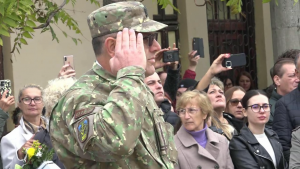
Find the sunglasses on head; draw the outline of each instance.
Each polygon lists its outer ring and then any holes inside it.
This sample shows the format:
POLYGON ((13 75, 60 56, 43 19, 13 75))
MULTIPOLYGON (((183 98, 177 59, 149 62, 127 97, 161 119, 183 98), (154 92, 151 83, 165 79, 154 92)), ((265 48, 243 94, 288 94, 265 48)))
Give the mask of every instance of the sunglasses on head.
MULTIPOLYGON (((240 102, 243 100, 233 99, 232 99, 228 101, 230 102, 232 106, 237 106, 239 103, 240 102)), ((241 104, 242 104, 242 103, 241 102, 241 104)))

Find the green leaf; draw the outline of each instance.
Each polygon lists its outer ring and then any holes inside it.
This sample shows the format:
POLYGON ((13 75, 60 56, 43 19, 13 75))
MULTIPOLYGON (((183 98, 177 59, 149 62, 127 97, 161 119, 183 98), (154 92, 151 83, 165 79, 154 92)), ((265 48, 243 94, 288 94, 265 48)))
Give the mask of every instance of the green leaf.
POLYGON ((7 31, 9 30, 6 24, 1 24, 0 26, 7 31))
POLYGON ((5 36, 10 37, 10 36, 9 32, 3 29, 0 29, 0 35, 1 35, 5 36))
POLYGON ((63 31, 64 36, 67 37, 68 36, 66 32, 63 31))
POLYGON ((49 30, 49 28, 47 26, 46 28, 42 28, 44 29, 40 32, 43 33, 49 30))
POLYGON ((3 22, 10 26, 15 28, 15 27, 19 26, 18 25, 14 20, 7 17, 4 17, 3 20, 3 22))
POLYGON ((268 3, 272 0, 263 0, 263 3, 268 3))
POLYGON ((76 38, 72 38, 72 39, 77 46, 77 39, 76 38))
POLYGON ((22 35, 27 38, 33 39, 32 38, 32 36, 28 33, 30 32, 24 32, 22 35))
POLYGON ((0 37, 0 46, 3 46, 3 42, 1 36, 0 37))
POLYGON ((49 25, 52 36, 52 42, 55 38, 56 40, 56 35, 52 27, 50 26, 49 25))
POLYGON ((292 5, 295 5, 298 1, 299 0, 294 0, 294 4, 292 5))
POLYGON ((16 21, 21 21, 20 17, 17 15, 13 13, 11 15, 7 15, 7 17, 12 19, 16 21))
POLYGON ((3 17, 5 12, 4 9, 4 4, 0 4, 0 13, 3 17))
POLYGON ((21 37, 20 42, 26 45, 28 45, 27 41, 23 38, 22 39, 21 37))
POLYGON ((278 0, 275 0, 275 3, 278 7, 278 0))
POLYGON ((23 29, 28 32, 34 32, 34 29, 30 27, 26 26, 23 28, 23 29))
POLYGON ((31 27, 35 27, 36 25, 33 21, 29 20, 26 21, 26 25, 27 25, 31 27))

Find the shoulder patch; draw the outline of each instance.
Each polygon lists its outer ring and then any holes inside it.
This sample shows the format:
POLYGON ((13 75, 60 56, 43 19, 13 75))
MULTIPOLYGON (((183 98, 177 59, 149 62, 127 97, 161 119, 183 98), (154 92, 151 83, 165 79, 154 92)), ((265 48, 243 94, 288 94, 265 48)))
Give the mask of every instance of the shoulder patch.
POLYGON ((296 131, 300 128, 300 124, 299 126, 292 130, 292 131, 296 131))
POLYGON ((78 134, 78 138, 82 143, 86 141, 88 135, 89 129, 89 120, 87 117, 83 119, 79 122, 79 124, 77 128, 78 132, 77 130, 78 134))
POLYGON ((80 110, 75 111, 75 116, 74 114, 75 118, 76 119, 90 113, 93 112, 94 108, 95 110, 95 107, 91 107, 91 108, 80 109, 80 110))

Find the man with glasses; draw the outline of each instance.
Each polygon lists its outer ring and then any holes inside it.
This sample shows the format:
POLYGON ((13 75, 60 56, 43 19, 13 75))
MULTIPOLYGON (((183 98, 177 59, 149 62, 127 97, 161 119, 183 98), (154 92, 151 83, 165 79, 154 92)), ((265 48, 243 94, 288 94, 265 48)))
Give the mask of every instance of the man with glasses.
POLYGON ((157 52, 161 50, 159 43, 155 40, 157 31, 168 26, 149 19, 146 8, 140 2, 130 1, 114 3, 104 6, 93 12, 88 17, 88 23, 91 32, 93 48, 96 56, 96 61, 91 69, 84 75, 67 91, 54 108, 50 120, 50 133, 53 146, 65 168, 91 169, 102 168, 108 169, 127 168, 169 168, 173 168, 177 160, 177 153, 173 138, 173 126, 163 121, 163 112, 158 108, 150 91, 144 83, 144 78, 155 73, 155 57, 157 52))
MULTIPOLYGON (((284 156, 287 161, 289 161, 290 157, 290 155, 292 131, 300 125, 300 87, 298 83, 298 87, 289 93, 285 95, 280 99, 276 102, 274 116, 273 126, 273 130, 278 134, 280 143, 282 144, 284 156)), ((296 75, 300 80, 300 68, 299 53, 295 58, 295 63, 296 67, 295 71, 296 75)))

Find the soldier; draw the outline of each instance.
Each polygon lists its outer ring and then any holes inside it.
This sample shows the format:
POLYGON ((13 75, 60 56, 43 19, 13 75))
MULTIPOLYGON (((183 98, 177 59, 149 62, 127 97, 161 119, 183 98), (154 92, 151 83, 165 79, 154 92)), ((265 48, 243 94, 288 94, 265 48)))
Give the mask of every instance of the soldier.
POLYGON ((149 19, 146 8, 139 2, 132 2, 120 2, 107 5, 91 13, 88 17, 88 22, 93 40, 93 46, 96 56, 96 61, 91 69, 85 74, 64 94, 53 110, 50 121, 50 131, 53 147, 66 168, 71 169, 77 168, 84 169, 114 169, 123 168, 142 169, 173 168, 177 160, 177 153, 173 138, 173 127, 163 120, 163 112, 158 108, 150 91, 143 81, 145 77, 154 73, 155 53, 162 49, 155 39, 158 34, 154 32, 168 26, 149 19))

